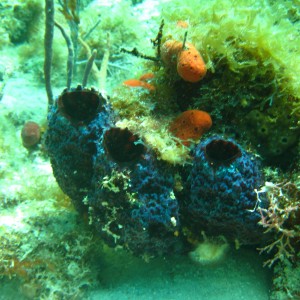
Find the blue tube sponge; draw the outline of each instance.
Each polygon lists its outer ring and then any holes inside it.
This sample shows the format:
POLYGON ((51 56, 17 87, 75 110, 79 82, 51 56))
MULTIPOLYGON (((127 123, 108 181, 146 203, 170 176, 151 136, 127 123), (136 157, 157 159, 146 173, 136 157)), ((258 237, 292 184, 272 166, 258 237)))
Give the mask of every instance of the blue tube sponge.
POLYGON ((131 186, 138 196, 139 206, 132 211, 132 217, 138 220, 144 227, 148 227, 149 223, 160 223, 167 227, 173 228, 174 227, 171 222, 172 217, 179 221, 178 212, 178 205, 173 192, 174 181, 174 177, 171 173, 167 171, 167 166, 163 166, 156 161, 148 154, 141 163, 136 165, 131 178, 131 186))
POLYGON ((167 164, 157 160, 155 154, 147 150, 143 155, 130 162, 114 162, 107 158, 104 151, 101 155, 99 150, 95 164, 95 172, 93 180, 93 188, 88 198, 89 204, 92 209, 93 223, 105 242, 112 247, 123 246, 136 255, 161 255, 169 253, 178 253, 182 252, 184 248, 184 244, 181 238, 175 234, 180 230, 179 211, 179 207, 178 202, 173 193, 174 177, 167 164))
POLYGON ((54 175, 60 187, 72 200, 76 208, 80 211, 86 209, 82 202, 91 186, 91 182, 94 171, 93 166, 94 159, 97 154, 97 146, 98 140, 102 138, 104 130, 112 124, 112 118, 110 114, 109 108, 104 102, 102 96, 93 90, 83 89, 79 86, 71 90, 65 90, 55 103, 51 109, 48 116, 48 126, 45 139, 45 144, 52 166, 54 175))
POLYGON ((127 228, 127 232, 130 233, 131 238, 127 242, 130 248, 134 248, 138 252, 145 251, 149 253, 159 253, 160 255, 170 253, 177 253, 182 251, 182 241, 176 235, 176 231, 180 229, 179 212, 179 207, 178 202, 173 192, 174 182, 174 177, 168 165, 162 162, 157 160, 153 154, 146 154, 143 159, 135 166, 131 174, 131 189, 136 195, 136 203, 131 212, 131 220, 134 225, 127 228))
POLYGON ((258 161, 248 153, 232 139, 227 139, 217 136, 208 139, 200 143, 194 150, 194 160, 188 180, 188 186, 190 190, 190 197, 187 202, 187 218, 191 221, 193 230, 198 233, 202 230, 211 235, 224 235, 227 239, 232 241, 237 240, 242 244, 257 244, 262 238, 262 227, 257 224, 260 219, 259 213, 254 210, 257 201, 254 189, 259 187, 262 183, 262 175, 259 169, 258 161))

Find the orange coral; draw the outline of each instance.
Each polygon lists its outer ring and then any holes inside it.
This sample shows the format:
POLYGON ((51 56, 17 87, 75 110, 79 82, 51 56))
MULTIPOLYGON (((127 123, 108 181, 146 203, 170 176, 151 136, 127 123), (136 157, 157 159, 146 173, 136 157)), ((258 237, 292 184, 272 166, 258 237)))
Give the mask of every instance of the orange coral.
POLYGON ((204 61, 200 54, 197 50, 192 44, 188 43, 185 44, 185 47, 183 47, 183 43, 175 40, 167 40, 163 45, 161 51, 161 58, 164 63, 168 66, 172 66, 176 65, 178 74, 182 77, 183 80, 190 82, 197 82, 201 80, 206 74, 207 69, 204 61))
POLYGON ((174 135, 182 140, 184 145, 189 146, 190 142, 189 141, 190 139, 197 140, 207 131, 209 130, 212 125, 212 121, 210 116, 207 112, 199 110, 187 110, 178 116, 171 124, 169 129, 174 135))

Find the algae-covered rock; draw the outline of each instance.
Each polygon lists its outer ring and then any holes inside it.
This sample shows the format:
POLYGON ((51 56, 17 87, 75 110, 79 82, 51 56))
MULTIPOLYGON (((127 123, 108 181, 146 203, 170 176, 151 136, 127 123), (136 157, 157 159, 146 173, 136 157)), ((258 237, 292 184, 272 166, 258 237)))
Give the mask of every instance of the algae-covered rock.
POLYGON ((281 86, 288 89, 288 93, 300 97, 300 80, 298 75, 300 66, 300 56, 294 55, 299 50, 299 22, 294 22, 300 7, 293 1, 289 3, 277 2, 270 3, 266 0, 246 0, 230 2, 219 0, 200 2, 196 0, 182 2, 178 0, 164 4, 162 14, 166 24, 166 30, 168 35, 180 34, 182 39, 184 31, 188 30, 188 39, 200 50, 208 64, 212 73, 218 66, 218 61, 226 58, 230 70, 238 75, 247 72, 250 80, 259 77, 271 76, 279 82, 281 86), (176 30, 176 22, 180 20, 188 20, 189 24, 188 29, 176 30), (267 74, 270 69, 274 70, 274 74, 267 74))
POLYGON ((246 121, 245 124, 250 140, 253 144, 257 146, 258 151, 266 158, 270 158, 276 156, 282 155, 285 151, 294 146, 295 146, 299 139, 300 133, 300 128, 295 128, 295 119, 288 114, 282 113, 276 115, 272 114, 272 111, 266 112, 261 112, 255 109, 250 112, 246 117, 246 121))
POLYGON ((14 44, 19 44, 24 42, 28 42, 30 37, 34 32, 37 27, 43 12, 43 2, 38 0, 32 0, 30 1, 23 1, 20 3, 12 4, 9 12, 11 19, 7 18, 5 24, 5 26, 9 35, 10 41, 14 44))

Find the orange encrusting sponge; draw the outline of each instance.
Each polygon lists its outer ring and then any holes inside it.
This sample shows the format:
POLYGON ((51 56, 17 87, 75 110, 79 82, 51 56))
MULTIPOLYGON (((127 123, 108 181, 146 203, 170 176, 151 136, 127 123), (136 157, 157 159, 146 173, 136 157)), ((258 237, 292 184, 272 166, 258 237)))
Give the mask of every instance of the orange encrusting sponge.
POLYGON ((156 76, 152 73, 145 73, 138 79, 129 79, 124 81, 123 84, 123 85, 131 87, 141 87, 147 89, 151 92, 155 91, 155 89, 156 89, 154 85, 147 82, 147 81, 151 80, 150 81, 156 76))
POLYGON ((149 90, 150 92, 155 91, 155 89, 154 85, 151 84, 141 80, 135 79, 131 79, 124 81, 123 84, 124 85, 131 87, 141 87, 149 90))
POLYGON ((199 110, 187 110, 178 116, 170 125, 169 129, 174 135, 182 140, 184 145, 189 146, 190 142, 189 141, 190 139, 194 140, 198 140, 205 132, 209 130, 212 125, 212 120, 210 116, 207 112, 199 110))
POLYGON ((183 43, 175 40, 167 40, 163 45, 161 51, 161 58, 164 63, 169 66, 176 65, 179 76, 185 81, 194 83, 200 81, 206 74, 207 69, 204 61, 197 49, 190 43, 186 43, 183 49, 183 43))

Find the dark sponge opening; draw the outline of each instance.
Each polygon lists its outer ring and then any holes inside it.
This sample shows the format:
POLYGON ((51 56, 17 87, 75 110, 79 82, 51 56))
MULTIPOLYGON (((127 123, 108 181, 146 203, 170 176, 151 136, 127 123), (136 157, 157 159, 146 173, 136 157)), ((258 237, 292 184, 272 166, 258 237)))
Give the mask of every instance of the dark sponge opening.
POLYGON ((135 135, 127 128, 123 129, 115 127, 106 131, 104 135, 104 145, 106 150, 114 161, 119 162, 130 162, 137 159, 141 157, 145 151, 145 147, 139 140, 139 136, 135 135))
POLYGON ((65 90, 60 96, 58 100, 58 106, 59 110, 65 117, 69 119, 73 122, 84 122, 92 120, 96 115, 99 111, 104 103, 104 100, 101 95, 96 90, 92 89, 83 89, 80 85, 75 89, 69 90, 65 90))
POLYGON ((242 155, 240 148, 234 143, 233 142, 220 139, 215 139, 217 140, 213 140, 205 146, 205 155, 208 160, 212 163, 215 164, 221 164, 225 165, 226 164, 230 164, 242 155))

